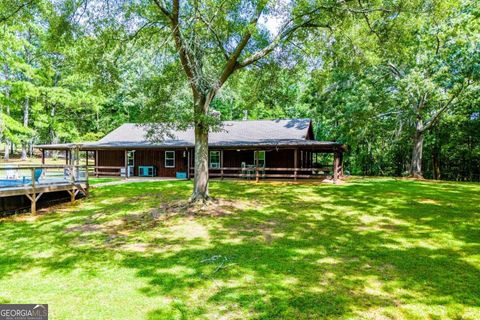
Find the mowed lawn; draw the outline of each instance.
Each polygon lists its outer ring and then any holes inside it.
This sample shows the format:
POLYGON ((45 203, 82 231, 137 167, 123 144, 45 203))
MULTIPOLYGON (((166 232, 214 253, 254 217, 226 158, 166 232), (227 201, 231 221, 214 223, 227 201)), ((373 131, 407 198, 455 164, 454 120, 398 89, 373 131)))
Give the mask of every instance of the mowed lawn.
POLYGON ((49 303, 50 319, 321 319, 480 319, 480 184, 427 182, 387 179, 353 179, 342 185, 298 183, 211 182, 211 193, 222 201, 212 210, 198 214, 187 212, 177 205, 168 205, 189 196, 192 182, 176 181, 134 183, 95 188, 88 199, 56 207, 35 217, 21 215, 0 220, 0 303, 49 303))

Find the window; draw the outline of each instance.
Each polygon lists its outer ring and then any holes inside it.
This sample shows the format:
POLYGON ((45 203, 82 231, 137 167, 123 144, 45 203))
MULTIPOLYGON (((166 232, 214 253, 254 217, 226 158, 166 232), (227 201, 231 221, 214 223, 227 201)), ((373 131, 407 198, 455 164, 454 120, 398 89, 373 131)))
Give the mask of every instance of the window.
POLYGON ((168 168, 174 168, 175 166, 175 152, 173 151, 165 151, 165 167, 168 168))
POLYGON ((266 163, 266 155, 265 151, 257 151, 255 152, 258 160, 258 167, 265 167, 266 163))
POLYGON ((220 151, 210 151, 210 168, 215 169, 216 169, 220 168, 220 151))

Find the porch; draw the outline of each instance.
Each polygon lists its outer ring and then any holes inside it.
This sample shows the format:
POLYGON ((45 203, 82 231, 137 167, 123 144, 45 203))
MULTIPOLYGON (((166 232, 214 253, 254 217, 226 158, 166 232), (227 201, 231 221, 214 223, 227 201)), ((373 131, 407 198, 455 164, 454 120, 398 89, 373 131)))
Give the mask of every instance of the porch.
MULTIPOLYGON (((209 174, 210 178, 233 178, 250 180, 271 179, 322 179, 329 178, 335 181, 343 175, 343 158, 344 146, 337 144, 319 144, 314 141, 308 141, 305 145, 285 146, 264 146, 227 148, 219 146, 210 146, 208 157, 209 174)), ((90 176, 101 177, 107 177, 114 176, 127 178, 138 177, 160 177, 186 179, 191 179, 195 173, 195 155, 193 147, 171 148, 104 149, 88 150, 78 146, 71 148, 63 149, 67 165, 84 164, 87 168, 90 176)), ((45 149, 42 149, 42 163, 46 162, 45 149)))

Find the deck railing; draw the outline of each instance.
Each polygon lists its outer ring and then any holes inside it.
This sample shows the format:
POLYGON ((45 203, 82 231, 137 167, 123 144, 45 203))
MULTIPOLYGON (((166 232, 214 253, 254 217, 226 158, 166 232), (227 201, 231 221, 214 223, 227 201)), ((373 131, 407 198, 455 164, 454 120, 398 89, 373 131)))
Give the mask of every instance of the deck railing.
POLYGON ((69 193, 71 198, 71 202, 74 202, 76 195, 80 192, 87 196, 89 187, 88 178, 88 171, 87 166, 75 165, 41 165, 37 166, 27 165, 8 165, 0 167, 0 198, 15 196, 26 196, 31 202, 31 212, 35 215, 37 202, 43 194, 52 192, 65 191, 69 193))
MULTIPOLYGON (((283 168, 261 167, 232 167, 210 168, 209 171, 209 176, 215 178, 230 178, 253 179, 257 180, 265 178, 287 178, 291 179, 310 178, 324 178, 329 175, 333 175, 333 170, 332 166, 321 166, 323 167, 309 168, 283 168)), ((192 167, 189 174, 193 175, 195 171, 192 167)))
MULTIPOLYGON (((231 167, 209 168, 209 176, 213 178, 232 178, 249 179, 278 178, 288 178, 292 179, 311 178, 323 178, 334 175, 334 170, 332 165, 323 165, 309 168, 291 168, 255 167, 251 166, 243 167, 231 167)), ((88 166, 88 175, 97 177, 102 176, 125 177, 126 168, 123 166, 88 166)), ((189 171, 190 177, 193 177, 195 171, 193 167, 189 171)), ((340 166, 337 173, 340 174, 341 170, 340 166)))
POLYGON ((5 165, 0 167, 0 192, 5 189, 40 186, 76 183, 86 183, 88 180, 88 172, 86 166, 74 165, 40 165, 36 166, 28 165, 5 165))
POLYGON ((88 170, 89 176, 96 176, 94 177, 106 176, 111 177, 109 176, 118 177, 124 175, 125 170, 125 166, 98 166, 90 165, 92 166, 88 166, 88 170))

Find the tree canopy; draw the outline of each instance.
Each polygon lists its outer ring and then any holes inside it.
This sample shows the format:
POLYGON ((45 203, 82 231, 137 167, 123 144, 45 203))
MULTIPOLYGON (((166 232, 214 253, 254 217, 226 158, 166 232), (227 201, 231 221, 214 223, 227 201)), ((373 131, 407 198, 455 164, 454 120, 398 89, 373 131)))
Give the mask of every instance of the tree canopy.
POLYGON ((163 123, 152 127, 152 139, 160 139, 172 128, 196 127, 198 140, 205 144, 209 131, 218 129, 219 121, 241 119, 247 114, 250 119, 308 117, 314 121, 317 140, 338 140, 349 146, 345 167, 350 174, 377 175, 409 175, 458 180, 480 180, 480 106, 478 97, 480 69, 480 6, 477 1, 416 0, 394 1, 243 1, 164 1, 160 0, 142 1, 21 1, 7 0, 0 3, 0 137, 5 146, 5 157, 13 149, 21 151, 26 155, 32 144, 95 140, 124 122, 163 123))

